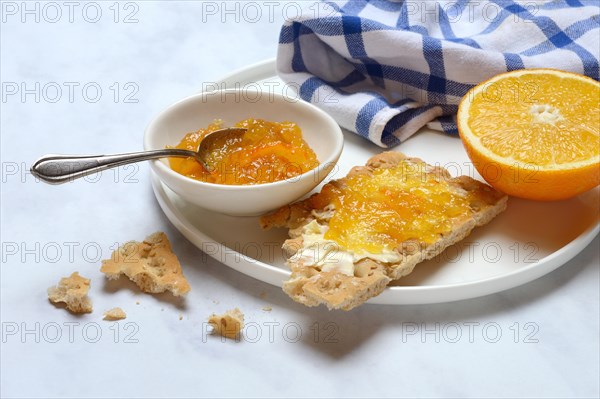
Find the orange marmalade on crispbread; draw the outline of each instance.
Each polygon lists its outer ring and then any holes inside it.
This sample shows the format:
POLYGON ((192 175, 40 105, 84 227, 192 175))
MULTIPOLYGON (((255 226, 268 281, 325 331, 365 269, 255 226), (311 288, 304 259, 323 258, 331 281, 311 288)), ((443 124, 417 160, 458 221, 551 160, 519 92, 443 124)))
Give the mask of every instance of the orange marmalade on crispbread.
MULTIPOLYGON (((171 158, 169 162, 172 169, 183 175, 203 182, 230 185, 250 185, 268 183, 293 178, 313 169, 319 165, 316 155, 302 137, 301 129, 294 122, 274 122, 258 119, 247 119, 236 123, 234 127, 242 127, 248 130, 241 138, 226 138, 214 145, 217 150, 212 151, 208 157, 207 162, 211 167, 211 172, 204 169, 199 162, 192 158, 171 158)), ((206 128, 187 134, 175 148, 197 151, 200 142, 207 134, 223 128, 223 124, 221 120, 216 120, 206 128)))
POLYGON ((325 239, 334 241, 344 249, 357 253, 366 253, 379 254, 386 250, 394 250, 407 240, 414 240, 430 244, 439 239, 439 235, 451 232, 454 223, 470 216, 474 212, 469 205, 471 201, 471 194, 457 187, 453 187, 427 164, 413 160, 403 160, 396 166, 389 168, 375 168, 372 172, 354 174, 346 178, 341 185, 327 184, 321 192, 311 197, 311 206, 317 209, 324 209, 329 205, 333 205, 335 211, 329 221, 327 230, 324 235, 325 239))

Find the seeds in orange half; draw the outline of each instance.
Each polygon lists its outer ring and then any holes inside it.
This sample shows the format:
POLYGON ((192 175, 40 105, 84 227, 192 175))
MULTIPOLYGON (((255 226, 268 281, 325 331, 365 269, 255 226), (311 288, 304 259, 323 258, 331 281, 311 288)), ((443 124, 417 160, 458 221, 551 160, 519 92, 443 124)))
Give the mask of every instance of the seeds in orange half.
POLYGON ((600 84, 593 79, 573 73, 549 69, 526 69, 501 74, 474 87, 461 101, 457 117, 458 129, 465 148, 475 167, 488 183, 497 189, 513 196, 537 200, 557 200, 573 197, 600 184, 600 84))

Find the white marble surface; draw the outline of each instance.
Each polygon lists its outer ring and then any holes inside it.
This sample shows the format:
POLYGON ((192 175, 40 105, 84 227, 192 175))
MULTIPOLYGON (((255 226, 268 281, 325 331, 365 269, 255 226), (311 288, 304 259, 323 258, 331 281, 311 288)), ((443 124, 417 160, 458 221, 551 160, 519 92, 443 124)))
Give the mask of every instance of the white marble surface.
POLYGON ((92 21, 96 5, 75 1, 71 23, 68 6, 58 1, 62 16, 56 23, 56 11, 42 2, 28 2, 29 10, 39 6, 39 23, 35 14, 23 14, 22 2, 3 2, 1 32, 1 145, 2 167, 1 206, 1 397, 273 397, 277 396, 360 397, 599 397, 599 238, 563 267, 532 283, 495 295, 455 303, 421 306, 366 306, 347 313, 305 308, 292 302, 278 289, 245 276, 205 257, 172 227, 157 205, 151 190, 147 165, 102 174, 97 181, 78 181, 54 188, 37 182, 25 171, 40 154, 55 152, 74 153, 115 152, 141 149, 142 132, 151 118, 167 105, 199 90, 203 84, 242 66, 274 56, 283 12, 293 15, 297 3, 275 2, 260 5, 261 17, 238 4, 240 23, 235 21, 235 3, 184 1, 120 2, 119 23, 114 23, 114 2, 96 2, 103 15, 97 23, 86 22, 81 11, 92 21), (107 257, 116 242, 141 238, 155 230, 167 231, 193 288, 185 302, 173 301, 169 295, 147 296, 128 283, 105 284, 99 269, 99 257, 107 257), (77 318, 47 303, 46 288, 75 269, 91 279, 95 313, 77 318), (207 336, 203 324, 208 314, 239 306, 253 325, 241 342, 226 342, 207 336), (126 309, 129 318, 116 324, 100 320, 103 311, 115 305, 126 309), (121 20, 133 11, 138 22, 126 24, 121 20), (136 103, 126 103, 123 97, 134 90, 136 103), (94 103, 94 87, 101 87, 103 95, 94 103), (56 86, 62 87, 62 97, 55 102, 56 86), (82 94, 83 85, 92 82, 86 97, 82 94), (40 84, 38 103, 35 97, 36 81, 40 84), (34 91, 21 98, 23 87, 34 91), (121 89, 116 103, 114 96, 117 85, 121 89), (68 86, 75 87, 70 100, 68 86))

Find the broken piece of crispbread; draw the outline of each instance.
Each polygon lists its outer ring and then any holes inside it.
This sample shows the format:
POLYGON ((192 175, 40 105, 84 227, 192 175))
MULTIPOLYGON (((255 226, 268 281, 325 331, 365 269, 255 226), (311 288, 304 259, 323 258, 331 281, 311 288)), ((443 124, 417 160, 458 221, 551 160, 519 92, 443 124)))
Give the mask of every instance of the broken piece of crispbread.
POLYGON ((213 314, 209 317, 208 322, 213 328, 213 334, 217 334, 227 338, 236 339, 239 337, 240 332, 244 326, 244 315, 237 307, 232 310, 227 311, 223 314, 219 315, 213 314))
POLYGON ((58 285, 48 289, 48 297, 51 302, 56 303, 65 303, 68 310, 74 313, 91 313, 93 309, 91 301, 87 295, 90 287, 90 280, 79 275, 78 272, 73 272, 70 277, 61 278, 58 285))
POLYGON ((371 158, 365 166, 356 167, 344 178, 327 183, 320 192, 309 198, 281 208, 274 213, 261 217, 262 228, 288 227, 290 237, 282 246, 290 257, 287 262, 292 272, 290 279, 284 282, 283 289, 294 300, 308 306, 324 304, 330 309, 350 310, 382 292, 390 281, 398 279, 412 272, 416 264, 436 256, 449 246, 465 238, 475 227, 486 224, 506 208, 507 197, 489 186, 466 176, 454 178, 443 168, 429 165, 417 158, 410 158, 399 152, 385 152, 371 158))
POLYGON ((111 321, 121 320, 126 318, 126 314, 120 307, 116 307, 106 311, 103 316, 104 320, 111 321))
POLYGON ((182 272, 180 264, 176 256, 172 251, 170 242, 164 232, 157 232, 147 237, 143 242, 130 241, 113 252, 110 259, 102 261, 101 271, 110 279, 118 279, 123 273, 138 286, 141 290, 147 293, 160 293, 169 291, 178 297, 189 292, 190 287, 182 272))

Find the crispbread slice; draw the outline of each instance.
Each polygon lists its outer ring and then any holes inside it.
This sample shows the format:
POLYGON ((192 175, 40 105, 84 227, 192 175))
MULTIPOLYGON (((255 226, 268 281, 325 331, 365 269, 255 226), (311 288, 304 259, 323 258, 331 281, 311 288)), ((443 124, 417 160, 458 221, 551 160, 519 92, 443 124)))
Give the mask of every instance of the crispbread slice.
POLYGON ((185 294, 191 289, 182 272, 180 264, 176 256, 172 251, 170 243, 165 233, 157 232, 147 237, 143 242, 130 241, 113 252, 110 259, 102 261, 101 271, 110 279, 118 279, 123 273, 143 291, 149 293, 160 293, 168 291, 179 297, 185 294))
POLYGON ((57 286, 51 287, 47 290, 49 300, 54 303, 65 303, 67 309, 73 313, 91 313, 93 309, 91 301, 87 295, 90 287, 90 280, 79 275, 78 272, 73 272, 70 277, 61 278, 57 286))
MULTIPOLYGON (((453 221, 452 229, 447 234, 441 234, 435 242, 429 243, 415 239, 404 241, 395 250, 399 256, 399 261, 390 263, 368 258, 364 258, 354 263, 354 275, 348 275, 335 270, 322 271, 312 265, 307 265, 300 253, 304 249, 302 232, 305 227, 315 220, 320 224, 327 225, 335 211, 334 207, 329 205, 319 209, 314 208, 311 198, 291 204, 261 218, 261 226, 266 229, 274 227, 287 227, 291 238, 284 243, 283 247, 290 256, 287 263, 292 272, 290 279, 284 282, 283 289, 294 300, 308 306, 324 304, 331 309, 349 310, 363 303, 370 298, 381 293, 390 281, 398 279, 411 273, 416 265, 441 253, 444 249, 466 237, 475 227, 486 224, 506 208, 507 197, 489 186, 466 176, 454 178, 443 168, 426 165, 418 158, 409 158, 398 152, 385 152, 371 158, 364 167, 356 167, 351 170, 347 178, 357 174, 372 174, 376 168, 395 168, 401 163, 424 164, 428 175, 433 175, 439 181, 448 182, 448 188, 462 195, 469 194, 472 199, 469 205, 472 213, 469 217, 453 221)), ((346 178, 332 181, 327 184, 343 188, 346 178)))

